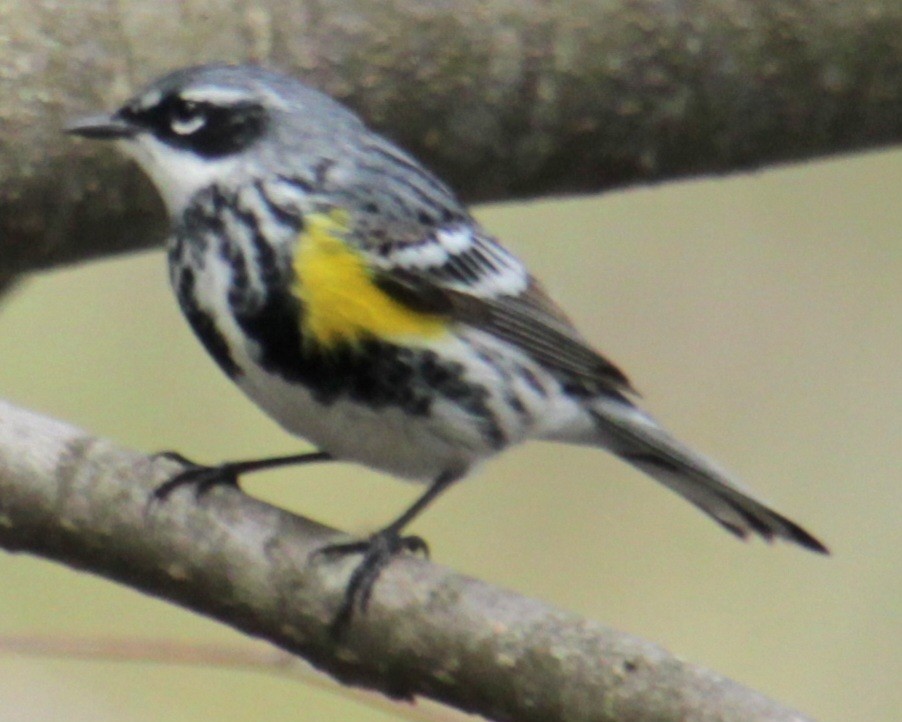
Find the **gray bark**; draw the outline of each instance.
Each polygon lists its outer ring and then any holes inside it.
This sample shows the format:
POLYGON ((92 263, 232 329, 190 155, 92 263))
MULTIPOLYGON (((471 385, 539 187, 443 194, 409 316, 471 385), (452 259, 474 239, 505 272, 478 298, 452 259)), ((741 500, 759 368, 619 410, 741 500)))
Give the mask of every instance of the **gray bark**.
POLYGON ((328 562, 310 553, 338 538, 336 531, 254 500, 233 488, 217 488, 198 500, 190 489, 177 493, 164 503, 148 503, 151 490, 179 469, 172 461, 150 459, 57 421, 0 402, 0 546, 10 551, 37 554, 119 582, 209 616, 299 655, 343 683, 371 687, 399 700, 424 696, 494 720, 591 722, 804 722, 807 718, 721 676, 675 658, 661 647, 412 557, 397 558, 381 575, 368 613, 358 616, 339 641, 328 632, 355 558, 328 562))
POLYGON ((140 85, 174 67, 206 61, 257 62, 283 69, 340 98, 425 161, 471 202, 567 193, 590 193, 624 185, 743 170, 895 144, 902 140, 902 5, 896 0, 515 0, 445 2, 349 0, 331 3, 298 0, 147 2, 132 0, 69 3, 0 1, 0 275, 10 275, 158 244, 166 229, 160 206, 145 180, 107 149, 61 136, 59 129, 65 120, 89 111, 113 108, 140 85))

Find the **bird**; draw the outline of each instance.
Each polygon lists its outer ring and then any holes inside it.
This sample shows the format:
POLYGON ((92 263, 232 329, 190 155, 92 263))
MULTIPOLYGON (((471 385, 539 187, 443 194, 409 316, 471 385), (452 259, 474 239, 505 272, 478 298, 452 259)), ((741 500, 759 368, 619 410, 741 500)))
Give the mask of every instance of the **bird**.
POLYGON ((187 483, 205 489, 259 469, 324 460, 353 462, 426 485, 423 493, 402 514, 369 537, 324 548, 326 555, 361 555, 346 587, 341 618, 367 607, 380 572, 399 552, 426 550, 425 541, 403 531, 431 502, 485 461, 522 441, 537 439, 603 448, 677 493, 736 536, 786 540, 818 553, 829 553, 824 544, 792 520, 769 507, 727 472, 677 439, 638 404, 638 395, 626 375, 587 341, 527 267, 478 222, 444 182, 340 102, 288 75, 251 65, 210 64, 179 69, 151 83, 114 112, 79 119, 65 129, 78 137, 112 141, 152 179, 171 221, 167 247, 170 282, 190 327, 224 373, 254 402, 287 431, 311 443, 318 451, 290 456, 204 466, 177 455, 187 468, 155 490, 160 500, 187 483))

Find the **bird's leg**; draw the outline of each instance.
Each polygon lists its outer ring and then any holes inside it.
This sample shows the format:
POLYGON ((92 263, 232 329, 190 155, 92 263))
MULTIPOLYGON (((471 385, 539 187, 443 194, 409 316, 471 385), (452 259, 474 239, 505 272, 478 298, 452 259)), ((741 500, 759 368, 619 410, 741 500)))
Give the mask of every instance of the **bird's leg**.
POLYGON ((333 458, 327 452, 310 452, 302 454, 244 461, 226 462, 216 466, 208 466, 197 464, 178 453, 169 451, 155 455, 184 464, 185 469, 157 487, 152 494, 152 501, 164 501, 176 490, 184 486, 193 486, 198 499, 215 486, 223 485, 238 486, 239 477, 248 473, 285 466, 296 465, 329 460, 333 458))
POLYGON ((353 571, 346 587, 342 604, 331 626, 334 636, 340 635, 350 621, 356 609, 365 612, 371 598, 374 586, 383 569, 388 565, 394 556, 404 551, 429 555, 428 545, 421 537, 414 535, 403 536, 400 532, 420 513, 460 477, 459 473, 444 472, 440 475, 418 499, 395 520, 366 539, 352 542, 334 544, 323 547, 313 553, 318 556, 338 557, 350 554, 362 554, 362 559, 353 571))

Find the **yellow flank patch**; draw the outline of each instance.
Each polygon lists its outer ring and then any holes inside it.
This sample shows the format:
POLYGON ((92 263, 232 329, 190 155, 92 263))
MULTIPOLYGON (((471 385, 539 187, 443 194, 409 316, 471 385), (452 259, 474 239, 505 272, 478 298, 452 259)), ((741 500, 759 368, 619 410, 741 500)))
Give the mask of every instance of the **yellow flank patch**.
POLYGON ((412 310, 389 296, 376 285, 363 257, 343 240, 348 228, 348 215, 338 209, 329 213, 311 214, 305 217, 305 229, 300 237, 294 267, 297 280, 295 292, 305 306, 302 321, 304 338, 311 338, 327 348, 341 342, 355 344, 369 338, 396 340, 406 337, 437 337, 447 330, 447 322, 443 317, 412 310))

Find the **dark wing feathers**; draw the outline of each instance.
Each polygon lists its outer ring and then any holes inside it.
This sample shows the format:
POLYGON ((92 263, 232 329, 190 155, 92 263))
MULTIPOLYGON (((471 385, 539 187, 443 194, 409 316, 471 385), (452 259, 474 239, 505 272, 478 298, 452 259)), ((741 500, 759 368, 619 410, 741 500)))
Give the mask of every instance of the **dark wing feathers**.
POLYGON ((552 371, 560 372, 617 391, 632 391, 627 377, 614 365, 589 346, 565 315, 519 261, 489 237, 467 226, 439 231, 413 244, 400 245, 394 253, 374 258, 375 282, 387 293, 401 303, 422 312, 439 314, 487 332, 519 348, 552 371))
POLYGON ((533 285, 520 296, 484 299, 486 320, 477 326, 520 348, 537 360, 550 368, 570 373, 586 380, 601 382, 622 391, 631 391, 629 380, 617 367, 591 348, 568 321, 561 317, 559 309, 539 290, 544 301, 542 305, 536 304, 535 293, 538 286, 533 285))

